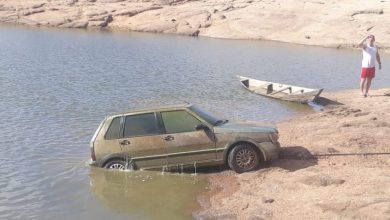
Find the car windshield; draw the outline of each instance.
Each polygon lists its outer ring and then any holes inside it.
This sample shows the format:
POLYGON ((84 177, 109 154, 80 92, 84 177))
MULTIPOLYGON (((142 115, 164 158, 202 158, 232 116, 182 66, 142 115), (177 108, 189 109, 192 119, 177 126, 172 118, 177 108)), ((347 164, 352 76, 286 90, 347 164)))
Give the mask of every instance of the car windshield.
POLYGON ((225 120, 219 119, 207 113, 200 109, 196 106, 192 105, 194 106, 189 107, 191 108, 189 109, 198 115, 209 123, 215 126, 217 126, 225 123, 229 121, 227 120, 225 120))

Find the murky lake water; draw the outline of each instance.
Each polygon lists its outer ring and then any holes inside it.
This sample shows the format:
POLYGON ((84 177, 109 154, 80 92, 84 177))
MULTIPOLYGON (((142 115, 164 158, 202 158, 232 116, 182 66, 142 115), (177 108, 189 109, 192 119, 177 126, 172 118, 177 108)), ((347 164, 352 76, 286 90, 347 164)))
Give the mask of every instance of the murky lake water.
MULTIPOLYGON (((0 184, 0 219, 180 219, 191 218, 191 211, 196 203, 195 195, 204 189, 207 184, 203 175, 179 174, 162 175, 158 172, 117 173, 88 167, 85 162, 89 159, 89 140, 102 119, 108 114, 143 105, 171 103, 185 100, 199 105, 204 109, 234 120, 245 120, 274 122, 291 116, 298 111, 305 111, 309 108, 268 99, 245 91, 234 76, 239 74, 267 80, 335 90, 358 87, 361 54, 357 51, 327 49, 267 42, 229 40, 132 33, 117 34, 58 30, 42 30, 3 26, 0 29, 0 184)), ((374 88, 389 86, 390 76, 386 63, 390 63, 390 57, 383 55, 384 70, 380 72, 374 82, 374 88)))

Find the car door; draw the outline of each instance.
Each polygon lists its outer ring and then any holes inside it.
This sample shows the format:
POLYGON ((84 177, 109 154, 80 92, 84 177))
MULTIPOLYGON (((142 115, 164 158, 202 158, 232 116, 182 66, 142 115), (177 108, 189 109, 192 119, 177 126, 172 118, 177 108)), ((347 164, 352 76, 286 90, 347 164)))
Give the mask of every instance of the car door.
POLYGON ((167 147, 168 159, 168 165, 181 164, 191 164, 195 162, 206 161, 211 161, 216 159, 215 143, 212 137, 203 129, 197 130, 197 126, 203 123, 193 115, 185 110, 177 110, 173 111, 167 111, 161 112, 161 119, 162 119, 166 134, 164 138, 167 147))
POLYGON ((101 159, 103 160, 112 156, 113 155, 121 154, 123 153, 118 142, 118 140, 121 136, 121 130, 122 116, 114 116, 116 117, 106 119, 101 128, 101 131, 96 131, 104 133, 104 135, 100 135, 96 134, 96 138, 93 144, 94 146, 94 153, 96 158, 101 159))
POLYGON ((167 152, 164 139, 162 139, 166 136, 162 134, 162 127, 159 123, 156 112, 149 113, 145 113, 137 114, 125 115, 124 119, 123 128, 123 133, 122 137, 119 141, 120 146, 122 147, 123 151, 127 152, 135 164, 137 168, 147 168, 158 167, 167 165, 167 152))

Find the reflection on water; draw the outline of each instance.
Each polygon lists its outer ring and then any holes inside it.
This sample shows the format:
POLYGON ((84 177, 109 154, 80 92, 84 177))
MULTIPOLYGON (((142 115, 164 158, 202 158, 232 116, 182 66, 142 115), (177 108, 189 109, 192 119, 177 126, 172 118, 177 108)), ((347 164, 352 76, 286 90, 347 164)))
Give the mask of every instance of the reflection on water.
POLYGON ((167 173, 163 174, 156 171, 135 171, 131 172, 117 171, 112 171, 96 168, 92 168, 89 175, 90 177, 91 190, 96 197, 107 207, 114 212, 125 213, 131 214, 135 219, 191 219, 191 213, 195 208, 196 195, 205 190, 207 183, 205 177, 201 175, 167 173))

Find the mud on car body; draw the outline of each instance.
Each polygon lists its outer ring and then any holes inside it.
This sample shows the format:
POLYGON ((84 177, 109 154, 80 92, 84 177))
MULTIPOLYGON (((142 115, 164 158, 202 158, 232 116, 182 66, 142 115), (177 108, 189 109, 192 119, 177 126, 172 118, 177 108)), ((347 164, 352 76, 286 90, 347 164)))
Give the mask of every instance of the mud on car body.
POLYGON ((195 163, 199 166, 220 165, 227 164, 232 169, 239 173, 254 170, 262 163, 273 160, 278 158, 280 147, 278 140, 278 132, 276 128, 259 124, 244 124, 234 123, 211 116, 194 105, 189 104, 137 110, 109 116, 105 118, 96 131, 90 143, 91 155, 91 165, 111 169, 150 169, 174 166, 191 166, 195 163))

